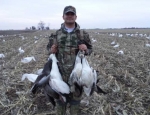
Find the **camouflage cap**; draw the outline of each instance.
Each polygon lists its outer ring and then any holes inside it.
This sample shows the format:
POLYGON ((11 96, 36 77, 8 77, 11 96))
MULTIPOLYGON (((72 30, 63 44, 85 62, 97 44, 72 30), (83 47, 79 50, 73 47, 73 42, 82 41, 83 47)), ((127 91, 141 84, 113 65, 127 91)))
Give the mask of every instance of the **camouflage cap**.
POLYGON ((76 10, 75 7, 71 6, 66 6, 64 9, 63 14, 65 14, 69 12, 74 12, 72 13, 76 14, 76 10))

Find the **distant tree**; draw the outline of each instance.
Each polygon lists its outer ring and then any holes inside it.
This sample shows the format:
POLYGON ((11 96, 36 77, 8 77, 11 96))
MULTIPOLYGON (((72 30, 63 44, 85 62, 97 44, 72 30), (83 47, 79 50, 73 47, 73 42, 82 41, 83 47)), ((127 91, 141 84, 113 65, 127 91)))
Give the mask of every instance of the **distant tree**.
POLYGON ((41 20, 38 24, 38 29, 39 27, 42 31, 44 29, 45 23, 42 21, 41 20))
POLYGON ((32 30, 36 30, 36 27, 34 26, 32 26, 32 30))
POLYGON ((25 30, 28 30, 28 27, 26 27, 25 30))
POLYGON ((44 28, 46 28, 46 30, 50 30, 50 28, 48 26, 44 28))

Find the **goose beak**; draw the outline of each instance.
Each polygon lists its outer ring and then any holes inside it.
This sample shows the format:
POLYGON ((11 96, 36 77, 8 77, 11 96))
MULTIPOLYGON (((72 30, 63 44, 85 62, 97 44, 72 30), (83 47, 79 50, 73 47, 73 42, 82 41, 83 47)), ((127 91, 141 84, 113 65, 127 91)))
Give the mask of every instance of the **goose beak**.
POLYGON ((80 49, 79 54, 79 56, 81 59, 84 58, 85 54, 85 51, 81 51, 80 49))

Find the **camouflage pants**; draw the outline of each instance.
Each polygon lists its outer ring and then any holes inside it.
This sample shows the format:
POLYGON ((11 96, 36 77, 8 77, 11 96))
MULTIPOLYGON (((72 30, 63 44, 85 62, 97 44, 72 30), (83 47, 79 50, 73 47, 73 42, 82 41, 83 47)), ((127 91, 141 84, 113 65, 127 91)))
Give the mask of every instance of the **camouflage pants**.
MULTIPOLYGON (((70 93, 70 96, 69 97, 71 98, 68 102, 64 103, 59 100, 57 100, 57 106, 56 104, 57 111, 57 115, 66 115, 66 110, 67 104, 70 104, 70 115, 80 115, 79 112, 79 108, 80 104, 81 96, 80 97, 76 97, 76 93, 78 92, 73 92, 75 93, 70 93)), ((58 65, 62 73, 62 76, 63 80, 67 83, 73 68, 74 67, 62 67, 61 63, 60 65, 58 65)))
MULTIPOLYGON (((66 115, 66 111, 67 107, 66 109, 68 103, 70 104, 70 115, 80 115, 79 110, 80 102, 80 98, 82 97, 78 98, 73 98, 68 102, 65 103, 64 103, 59 100, 57 100, 56 109, 57 107, 57 115, 66 115)), ((73 94, 70 95, 73 96, 73 94)))

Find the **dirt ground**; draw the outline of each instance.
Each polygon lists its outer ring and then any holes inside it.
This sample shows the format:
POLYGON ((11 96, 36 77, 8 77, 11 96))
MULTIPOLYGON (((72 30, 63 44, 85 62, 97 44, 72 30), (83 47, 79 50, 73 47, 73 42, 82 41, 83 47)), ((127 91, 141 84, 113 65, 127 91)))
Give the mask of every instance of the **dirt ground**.
MULTIPOLYGON (((80 109, 80 114, 83 115, 149 115, 150 113, 150 53, 150 47, 146 47, 145 44, 150 42, 150 40, 145 37, 133 36, 126 36, 126 33, 140 33, 150 35, 150 30, 121 30, 86 30, 90 35, 91 41, 93 37, 97 41, 93 43, 93 53, 88 57, 89 64, 95 69, 99 70, 99 76, 100 80, 98 85, 107 93, 106 95, 94 93, 89 100, 90 102, 88 106, 81 104, 80 109), (122 33, 124 37, 112 36, 109 34, 113 32, 118 33, 122 33), (120 47, 114 48, 111 44, 112 41, 119 43, 120 47), (118 54, 116 53, 121 50, 123 50, 124 54, 118 54)), ((48 56, 48 53, 46 49, 46 46, 48 42, 48 36, 54 31, 48 30, 50 31, 38 31, 27 33, 21 33, 14 36, 10 36, 0 37, 0 55, 2 52, 5 56, 4 58, 0 58, 0 115, 54 115, 56 114, 55 110, 52 110, 52 105, 47 100, 44 95, 42 91, 40 91, 35 95, 31 94, 30 89, 32 84, 29 80, 21 81, 21 78, 24 73, 35 73, 35 71, 42 68, 47 60, 48 56), (26 64, 21 63, 21 59, 28 56, 34 56, 36 60, 26 64), (25 53, 21 54, 17 51, 20 46, 24 49, 25 53)), ((67 113, 69 114, 69 107, 67 113)))

